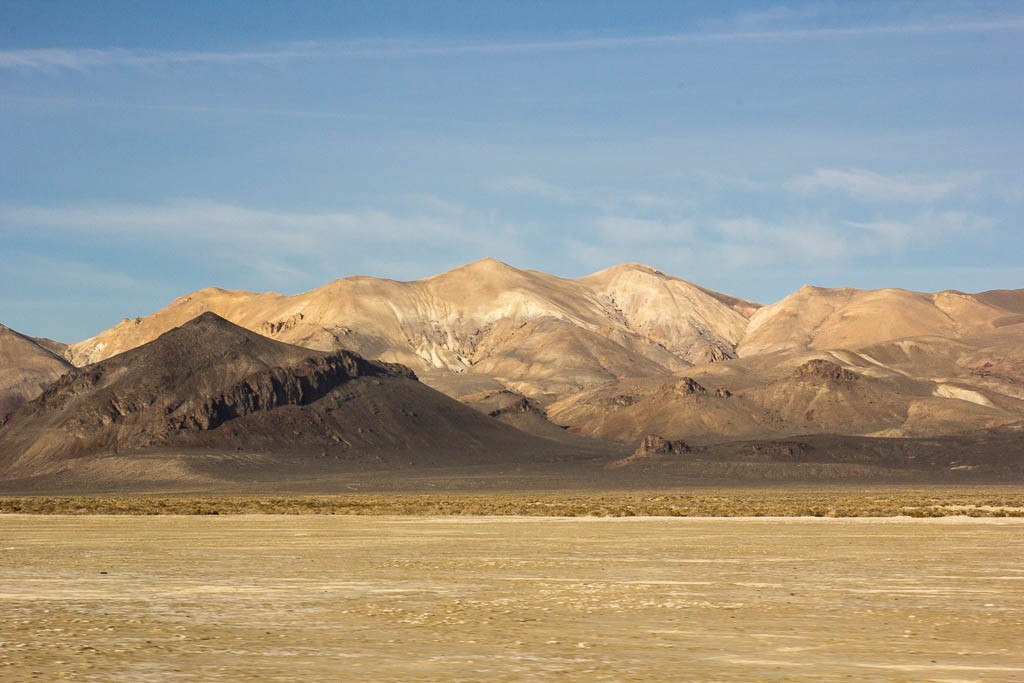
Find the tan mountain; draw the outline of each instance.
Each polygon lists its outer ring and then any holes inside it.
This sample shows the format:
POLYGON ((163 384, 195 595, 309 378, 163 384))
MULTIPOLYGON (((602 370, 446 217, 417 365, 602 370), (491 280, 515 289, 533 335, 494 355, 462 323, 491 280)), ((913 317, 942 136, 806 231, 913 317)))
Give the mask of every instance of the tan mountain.
POLYGON ((775 304, 762 308, 753 315, 737 351, 744 358, 772 354, 790 355, 811 351, 851 350, 850 363, 866 365, 868 374, 899 374, 937 384, 937 392, 962 393, 958 387, 979 391, 997 402, 999 394, 1024 399, 1024 290, 1002 290, 971 294, 949 291, 930 294, 891 289, 875 290, 804 288, 775 304))
POLYGON ((807 286, 777 303, 754 311, 737 350, 737 360, 686 369, 686 380, 623 379, 568 396, 547 407, 551 420, 570 425, 580 434, 635 440, 648 433, 700 442, 819 433, 891 437, 951 435, 1020 423, 1024 416, 1024 290, 1004 290, 974 294, 948 291, 931 294, 897 290, 827 289, 807 286), (691 379, 702 389, 689 391, 691 379))
POLYGON ((581 279, 565 279, 533 271, 518 270, 490 258, 436 276, 408 283, 367 277, 349 277, 296 296, 208 289, 180 298, 152 316, 130 320, 69 348, 69 359, 80 367, 138 346, 208 310, 239 325, 281 341, 320 350, 351 349, 367 357, 406 364, 430 383, 442 383, 458 395, 452 376, 469 376, 461 385, 477 391, 476 379, 492 380, 491 389, 507 388, 546 400, 616 378, 639 376, 669 376, 694 364, 733 357, 755 304, 712 292, 642 265, 621 265, 581 279))
POLYGON ((761 308, 753 314, 738 349, 739 355, 746 356, 778 351, 857 349, 889 341, 915 338, 976 339, 1005 327, 1024 323, 1024 290, 982 293, 974 295, 951 291, 928 294, 897 289, 861 290, 849 288, 831 289, 806 286, 775 304, 761 308))
POLYGON ((50 340, 30 338, 0 324, 0 418, 25 401, 33 399, 41 393, 43 388, 71 369, 71 364, 57 354, 63 350, 61 345, 50 340))

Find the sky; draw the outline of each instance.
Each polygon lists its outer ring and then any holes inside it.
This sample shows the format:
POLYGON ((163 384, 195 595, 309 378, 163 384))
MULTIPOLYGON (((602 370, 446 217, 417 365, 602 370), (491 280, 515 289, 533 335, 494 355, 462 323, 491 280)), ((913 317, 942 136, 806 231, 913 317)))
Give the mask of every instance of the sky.
POLYGON ((709 288, 769 304, 805 285, 976 291, 1024 287, 1024 2, 601 2, 145 2, 0 0, 0 322, 28 334, 74 342, 205 286, 294 294, 357 273, 404 280, 426 277, 489 255, 517 267, 575 278, 622 262, 640 262, 709 288))

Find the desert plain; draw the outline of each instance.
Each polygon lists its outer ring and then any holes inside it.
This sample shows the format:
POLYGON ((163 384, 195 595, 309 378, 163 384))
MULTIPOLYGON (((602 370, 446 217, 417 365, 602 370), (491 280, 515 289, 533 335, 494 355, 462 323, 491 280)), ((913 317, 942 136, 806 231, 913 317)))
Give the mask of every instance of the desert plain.
POLYGON ((1020 640, 1024 627, 1024 518, 746 518, 274 515, 4 515, 0 519, 0 680, 154 681, 231 680, 306 681, 1016 681, 1024 679, 1020 640))

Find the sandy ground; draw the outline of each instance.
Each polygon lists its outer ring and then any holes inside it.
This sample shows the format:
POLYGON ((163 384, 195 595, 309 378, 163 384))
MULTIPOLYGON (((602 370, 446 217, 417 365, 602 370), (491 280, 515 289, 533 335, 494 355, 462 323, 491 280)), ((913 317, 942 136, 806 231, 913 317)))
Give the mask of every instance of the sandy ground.
POLYGON ((200 517, 48 517, 3 515, 0 523, 0 680, 177 681, 249 680, 300 681, 1024 681, 1024 520, 792 519, 589 519, 276 516, 200 517))

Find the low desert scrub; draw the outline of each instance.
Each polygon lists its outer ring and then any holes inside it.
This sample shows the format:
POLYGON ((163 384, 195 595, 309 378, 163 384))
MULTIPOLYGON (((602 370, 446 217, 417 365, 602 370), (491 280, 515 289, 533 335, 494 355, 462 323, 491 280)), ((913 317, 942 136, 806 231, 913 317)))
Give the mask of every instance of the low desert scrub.
POLYGON ((956 515, 976 517, 1024 517, 1024 489, 1016 487, 938 489, 728 489, 685 492, 557 492, 535 493, 367 494, 268 496, 42 496, 0 497, 0 513, 42 514, 169 515, 307 514, 334 515, 508 516, 603 517, 658 516, 699 517, 890 517, 894 516, 937 517, 956 515))

